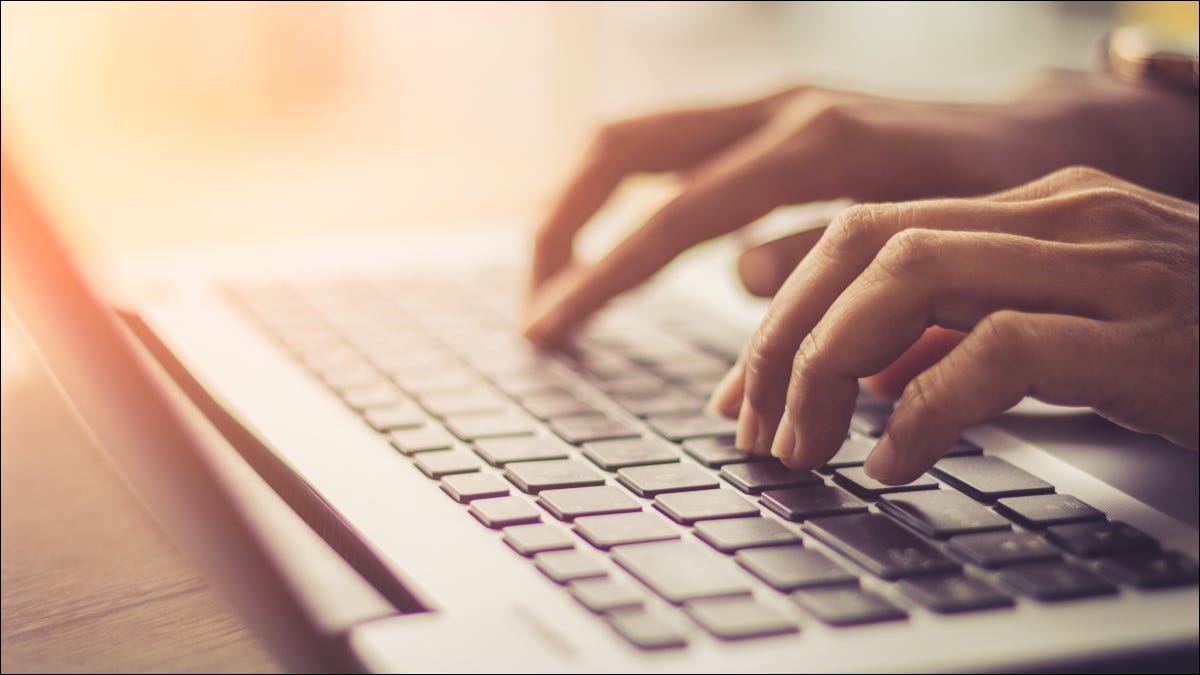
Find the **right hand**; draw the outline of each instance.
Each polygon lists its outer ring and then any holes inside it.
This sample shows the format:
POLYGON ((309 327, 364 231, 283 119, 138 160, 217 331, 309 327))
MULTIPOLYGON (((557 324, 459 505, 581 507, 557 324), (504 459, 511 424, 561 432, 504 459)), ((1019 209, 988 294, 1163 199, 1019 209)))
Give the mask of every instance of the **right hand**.
MULTIPOLYGON (((536 235, 525 333, 546 347, 563 344, 577 325, 615 296, 643 282, 692 245, 742 227, 781 205, 841 198, 872 202, 987 193, 1019 184, 1068 164, 1088 164, 1168 194, 1189 195, 1197 182, 1195 101, 1175 92, 1133 86, 1101 78, 1057 75, 1014 102, 997 105, 915 103, 810 87, 796 88, 740 105, 663 113, 612 124, 602 129, 536 235), (684 179, 681 193, 597 263, 576 264, 572 241, 626 176, 645 172, 678 172, 684 179)), ((801 234, 792 249, 801 257, 820 237, 820 231, 801 234)), ((796 259, 780 267, 790 271, 796 259)))

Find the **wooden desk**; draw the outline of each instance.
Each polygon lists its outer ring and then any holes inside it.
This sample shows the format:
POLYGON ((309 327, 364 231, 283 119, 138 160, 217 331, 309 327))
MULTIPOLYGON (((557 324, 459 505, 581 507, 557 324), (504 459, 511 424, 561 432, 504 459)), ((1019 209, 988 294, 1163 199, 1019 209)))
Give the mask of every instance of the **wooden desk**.
POLYGON ((0 568, 0 669, 4 672, 279 672, 279 666, 212 592, 134 498, 67 408, 41 367, 18 353, 25 345, 6 339, 4 360, 11 366, 4 369, 2 403, 2 462, 0 466, 0 568))

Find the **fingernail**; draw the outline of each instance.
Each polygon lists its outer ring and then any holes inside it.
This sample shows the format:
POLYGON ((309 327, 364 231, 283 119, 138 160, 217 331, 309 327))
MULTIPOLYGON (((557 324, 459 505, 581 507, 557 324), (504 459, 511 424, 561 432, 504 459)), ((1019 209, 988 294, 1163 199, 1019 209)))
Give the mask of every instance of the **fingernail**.
POLYGON ((738 413, 739 405, 744 392, 744 379, 741 367, 735 364, 726 374, 714 390, 707 404, 710 410, 727 418, 734 418, 738 413))
POLYGON ((894 474, 897 463, 897 455, 889 437, 885 434, 877 443, 864 465, 864 470, 868 477, 881 482, 887 482, 894 474))
POLYGON ((789 411, 785 409, 776 432, 770 451, 772 456, 782 459, 793 455, 795 451, 796 440, 793 425, 789 411))
POLYGON ((739 450, 748 452, 754 450, 759 433, 760 418, 755 410, 749 405, 747 401, 743 401, 742 407, 738 419, 735 440, 735 447, 739 450))

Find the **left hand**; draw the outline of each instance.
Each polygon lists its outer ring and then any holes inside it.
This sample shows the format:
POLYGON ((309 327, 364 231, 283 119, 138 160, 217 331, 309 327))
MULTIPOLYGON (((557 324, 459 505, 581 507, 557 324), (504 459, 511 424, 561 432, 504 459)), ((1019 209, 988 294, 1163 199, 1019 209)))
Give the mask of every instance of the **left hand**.
POLYGON ((1027 395, 1055 404, 1086 406, 1129 429, 1159 434, 1182 446, 1197 449, 1199 418, 1198 205, 1148 190, 1092 169, 1071 168, 991 197, 854 206, 840 214, 789 276, 743 356, 713 396, 713 408, 738 419, 738 447, 765 454, 768 450, 792 467, 812 468, 828 462, 841 446, 854 408, 859 378, 875 374, 903 355, 932 325, 967 332, 966 338, 945 357, 907 383, 885 433, 865 465, 868 475, 888 484, 908 483, 934 464, 965 428, 999 414, 1027 395))

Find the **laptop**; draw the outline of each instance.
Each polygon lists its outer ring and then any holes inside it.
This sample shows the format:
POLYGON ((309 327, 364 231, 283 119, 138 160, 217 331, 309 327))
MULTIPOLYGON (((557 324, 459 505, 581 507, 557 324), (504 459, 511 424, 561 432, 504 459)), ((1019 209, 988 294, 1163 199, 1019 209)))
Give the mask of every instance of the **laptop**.
POLYGON ((516 336, 522 238, 497 231, 311 242, 148 260, 122 259, 88 271, 104 285, 89 283, 7 153, 3 165, 3 267, 5 300, 88 425, 151 511, 270 650, 290 669, 392 671, 941 671, 1153 668, 1195 670, 1199 625, 1196 455, 1166 443, 1116 429, 1084 413, 1030 409, 969 430, 934 470, 909 486, 889 488, 865 478, 860 466, 887 417, 887 404, 864 396, 839 456, 815 472, 797 472, 732 449, 733 424, 703 411, 704 398, 739 350, 758 313, 712 273, 721 251, 702 252, 599 315, 569 350, 542 353, 516 336))

